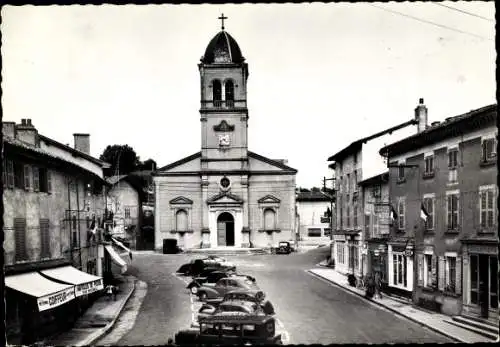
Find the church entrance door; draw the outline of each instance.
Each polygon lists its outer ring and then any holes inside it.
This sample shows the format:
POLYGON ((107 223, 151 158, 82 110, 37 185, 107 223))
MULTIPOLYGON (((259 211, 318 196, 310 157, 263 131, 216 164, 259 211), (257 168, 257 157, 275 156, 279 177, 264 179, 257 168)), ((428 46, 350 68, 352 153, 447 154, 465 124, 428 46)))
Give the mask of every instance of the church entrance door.
POLYGON ((223 212, 225 213, 220 214, 217 220, 217 226, 218 246, 234 246, 235 244, 234 223, 234 219, 232 215, 227 212, 223 212))

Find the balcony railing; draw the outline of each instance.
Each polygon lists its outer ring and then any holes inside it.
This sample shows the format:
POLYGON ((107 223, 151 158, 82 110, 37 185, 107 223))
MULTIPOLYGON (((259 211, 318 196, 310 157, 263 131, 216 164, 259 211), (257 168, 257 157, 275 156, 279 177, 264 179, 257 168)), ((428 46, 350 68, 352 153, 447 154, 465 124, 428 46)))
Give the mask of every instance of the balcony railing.
POLYGON ((213 109, 211 108, 220 109, 242 108, 246 107, 246 100, 208 100, 200 102, 202 103, 202 108, 206 108, 213 109))

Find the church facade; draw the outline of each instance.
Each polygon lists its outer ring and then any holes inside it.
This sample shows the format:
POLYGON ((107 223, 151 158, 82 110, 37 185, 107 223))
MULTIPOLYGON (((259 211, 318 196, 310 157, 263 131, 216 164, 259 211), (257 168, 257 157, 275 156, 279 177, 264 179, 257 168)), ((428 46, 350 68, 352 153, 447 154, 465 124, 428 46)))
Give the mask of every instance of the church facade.
POLYGON ((248 66, 236 41, 223 28, 208 44, 199 66, 201 85, 201 151, 159 169, 154 173, 155 193, 155 249, 161 250, 164 239, 176 238, 180 248, 261 247, 276 246, 279 241, 292 241, 295 237, 295 176, 298 171, 286 165, 286 161, 269 159, 248 150, 248 123, 247 92, 248 66))

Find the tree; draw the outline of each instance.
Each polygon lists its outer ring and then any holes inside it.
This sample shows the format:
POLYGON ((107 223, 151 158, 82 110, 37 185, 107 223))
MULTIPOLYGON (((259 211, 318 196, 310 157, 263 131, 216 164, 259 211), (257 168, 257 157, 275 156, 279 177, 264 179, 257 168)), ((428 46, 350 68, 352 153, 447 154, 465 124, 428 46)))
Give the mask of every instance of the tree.
POLYGON ((139 164, 138 168, 140 170, 148 171, 152 171, 156 170, 157 166, 157 162, 150 158, 139 164))
POLYGON ((120 175, 127 174, 135 170, 140 163, 139 158, 133 148, 127 145, 108 145, 100 157, 100 160, 104 161, 112 165, 108 171, 109 175, 113 175, 117 174, 117 170, 120 175))

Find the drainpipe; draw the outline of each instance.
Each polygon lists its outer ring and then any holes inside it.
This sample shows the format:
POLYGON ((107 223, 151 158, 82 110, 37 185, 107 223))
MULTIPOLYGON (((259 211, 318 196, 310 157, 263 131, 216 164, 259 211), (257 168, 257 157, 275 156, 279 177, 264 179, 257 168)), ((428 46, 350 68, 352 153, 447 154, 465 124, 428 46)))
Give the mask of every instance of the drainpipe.
POLYGON ((76 183, 76 191, 77 211, 77 220, 78 240, 79 264, 80 270, 82 267, 81 241, 80 222, 80 217, 79 198, 79 187, 78 180, 74 183, 76 183))
POLYGON ((72 232, 71 213, 71 200, 70 187, 71 181, 69 177, 67 177, 66 182, 67 180, 68 192, 68 213, 66 217, 68 218, 69 224, 68 222, 69 228, 69 242, 70 258, 71 264, 73 261, 73 256, 72 237, 72 232))

